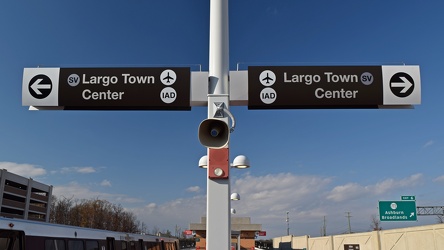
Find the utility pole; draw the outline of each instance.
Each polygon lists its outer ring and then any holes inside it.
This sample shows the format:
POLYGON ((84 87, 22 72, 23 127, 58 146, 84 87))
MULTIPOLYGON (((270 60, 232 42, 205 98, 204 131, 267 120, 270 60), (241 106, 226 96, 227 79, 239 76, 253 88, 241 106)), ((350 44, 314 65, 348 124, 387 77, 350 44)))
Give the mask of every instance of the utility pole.
POLYGON ((322 236, 326 236, 326 216, 324 216, 323 223, 323 225, 322 236))
POLYGON ((346 217, 348 218, 348 233, 351 234, 351 227, 350 218, 353 217, 349 214, 352 212, 347 212, 346 211, 347 215, 346 217))
POLYGON ((287 229, 287 235, 290 235, 289 230, 289 211, 286 211, 286 215, 287 229))

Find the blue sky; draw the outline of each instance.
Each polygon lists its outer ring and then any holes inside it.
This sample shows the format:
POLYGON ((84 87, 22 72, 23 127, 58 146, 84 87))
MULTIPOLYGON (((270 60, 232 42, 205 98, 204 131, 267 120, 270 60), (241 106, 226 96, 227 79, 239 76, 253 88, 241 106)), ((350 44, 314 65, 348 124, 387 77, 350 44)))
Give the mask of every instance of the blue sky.
MULTIPOLYGON (((342 110, 338 109, 298 110, 249 110, 244 106, 231 107, 231 111, 236 118, 236 129, 230 140, 230 159, 241 153, 248 156, 252 164, 250 170, 232 170, 232 191, 240 193, 242 200, 233 204, 238 216, 248 216, 267 231, 267 238, 286 234, 286 210, 290 213, 290 234, 318 236, 326 215, 328 234, 344 233, 348 228, 346 212, 351 212, 352 231, 366 231, 370 229, 371 215, 378 215, 378 200, 399 200, 401 195, 416 195, 417 206, 443 205, 444 158, 442 58, 444 54, 443 15, 444 2, 438 1, 361 1, 231 0, 230 5, 230 69, 235 70, 238 64, 245 71, 249 65, 388 65, 396 64, 419 65, 421 70, 422 103, 409 110, 342 110)), ((195 70, 201 65, 203 71, 208 71, 209 0, 129 1, 3 1, 0 6, 0 167, 54 186, 54 195, 71 198, 101 198, 120 204, 137 215, 150 228, 173 231, 176 225, 185 230, 190 223, 199 222, 206 210, 206 173, 197 168, 198 159, 207 152, 197 139, 197 126, 207 115, 207 107, 193 107, 191 111, 30 111, 21 104, 23 67, 113 67, 190 66, 195 70)), ((401 227, 435 223, 437 218, 422 216, 415 222, 382 223, 383 228, 401 227)))

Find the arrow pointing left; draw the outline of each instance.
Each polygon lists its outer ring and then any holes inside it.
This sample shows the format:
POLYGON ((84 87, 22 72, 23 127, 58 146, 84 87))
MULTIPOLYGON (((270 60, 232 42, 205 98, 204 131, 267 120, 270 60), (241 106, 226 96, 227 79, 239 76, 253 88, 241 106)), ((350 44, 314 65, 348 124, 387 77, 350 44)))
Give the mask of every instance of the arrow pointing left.
POLYGON ((29 82, 29 93, 35 98, 39 99, 43 99, 47 97, 51 93, 52 89, 52 82, 50 78, 46 75, 42 74, 41 74, 34 76, 29 82))
POLYGON ((40 78, 30 84, 31 89, 38 95, 42 95, 43 93, 39 90, 42 89, 51 89, 51 84, 42 84, 40 83, 44 80, 41 78, 40 78))

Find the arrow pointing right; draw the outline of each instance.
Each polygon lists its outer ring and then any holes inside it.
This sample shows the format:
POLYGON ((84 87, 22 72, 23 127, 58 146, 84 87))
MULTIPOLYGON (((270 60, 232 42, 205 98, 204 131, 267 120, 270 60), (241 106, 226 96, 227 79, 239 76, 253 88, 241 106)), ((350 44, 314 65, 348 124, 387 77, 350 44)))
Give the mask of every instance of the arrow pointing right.
POLYGON ((42 91, 41 93, 40 89, 51 89, 51 85, 49 84, 40 84, 43 79, 41 78, 39 78, 30 85, 31 89, 38 95, 42 95, 42 91))
POLYGON ((404 77, 398 77, 403 81, 401 82, 392 82, 392 87, 400 87, 404 88, 399 92, 401 93, 405 93, 414 85, 409 80, 404 77))

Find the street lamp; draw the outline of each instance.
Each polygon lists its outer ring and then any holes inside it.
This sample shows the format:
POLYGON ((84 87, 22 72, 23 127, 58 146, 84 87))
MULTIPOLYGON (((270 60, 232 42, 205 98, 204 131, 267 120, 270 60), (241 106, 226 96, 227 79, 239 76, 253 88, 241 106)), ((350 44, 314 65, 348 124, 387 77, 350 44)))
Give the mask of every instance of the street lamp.
POLYGON ((246 156, 242 155, 238 155, 233 161, 233 165, 232 163, 231 167, 241 169, 249 168, 250 166, 250 162, 248 158, 246 156))
MULTIPOLYGON (((231 200, 234 201, 240 200, 240 195, 237 193, 232 193, 230 197, 231 200)), ((231 210, 231 214, 235 214, 236 212, 237 211, 233 208, 229 209, 231 210)))
POLYGON ((240 200, 240 195, 237 193, 232 193, 230 199, 233 200, 240 200))
POLYGON ((199 159, 199 163, 198 164, 199 168, 204 168, 205 170, 208 166, 208 158, 206 154, 205 156, 203 156, 199 159))
MULTIPOLYGON (((237 250, 240 250, 240 240, 241 242, 240 236, 240 232, 237 232, 237 235, 236 232, 231 232, 231 236, 236 235, 237 237, 237 250)), ((230 197, 231 200, 234 201, 240 200, 240 195, 237 193, 232 193, 230 197)), ((233 208, 229 209, 231 210, 231 214, 234 215, 236 212, 237 211, 233 208)))
MULTIPOLYGON (((232 164, 230 164, 231 168, 245 169, 250 167, 250 162, 248 158, 244 155, 239 155, 235 157, 232 164)), ((202 156, 199 160, 198 166, 201 168, 205 168, 205 170, 208 166, 208 156, 206 155, 204 156, 202 156)))
MULTIPOLYGON (((240 195, 237 193, 232 193, 230 197, 231 200, 234 201, 240 200, 240 195)), ((235 214, 236 212, 237 211, 233 208, 231 208, 231 214, 235 214)))

